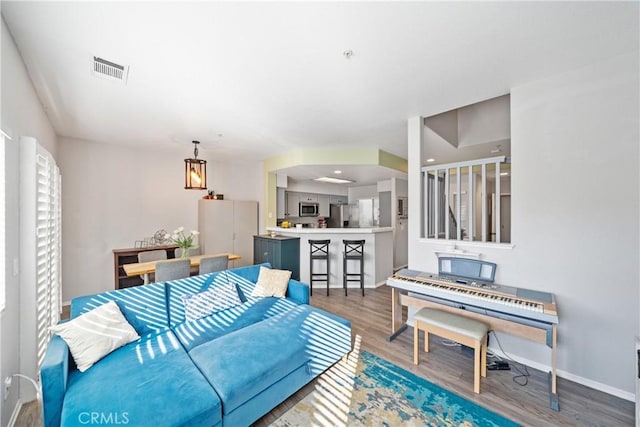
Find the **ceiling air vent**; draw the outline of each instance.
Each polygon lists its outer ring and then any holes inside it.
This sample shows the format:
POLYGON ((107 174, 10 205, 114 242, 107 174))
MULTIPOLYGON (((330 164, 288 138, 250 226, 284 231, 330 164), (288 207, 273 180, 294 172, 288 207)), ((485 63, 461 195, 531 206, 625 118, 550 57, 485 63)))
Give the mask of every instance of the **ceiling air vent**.
POLYGON ((99 57, 93 56, 93 75, 110 80, 126 83, 128 71, 128 66, 120 65, 106 60, 99 57))

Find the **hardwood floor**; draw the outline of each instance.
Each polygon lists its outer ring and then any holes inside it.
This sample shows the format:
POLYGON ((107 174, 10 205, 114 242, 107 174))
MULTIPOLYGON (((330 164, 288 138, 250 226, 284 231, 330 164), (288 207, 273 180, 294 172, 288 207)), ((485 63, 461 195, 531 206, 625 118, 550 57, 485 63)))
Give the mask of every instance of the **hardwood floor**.
MULTIPOLYGON (((391 329, 391 290, 385 285, 374 290, 367 289, 364 298, 356 288, 346 297, 341 289, 332 289, 329 298, 324 290, 316 289, 310 304, 349 319, 352 323, 352 334, 360 348, 396 364, 424 378, 525 426, 634 426, 634 403, 603 393, 558 377, 558 387, 560 406, 559 413, 549 408, 547 374, 528 367, 530 374, 527 386, 520 386, 513 381, 514 371, 489 371, 487 377, 481 381, 481 395, 473 394, 473 360, 457 347, 446 347, 437 336, 430 341, 430 355, 421 354, 420 366, 413 365, 413 331, 410 327, 392 342, 387 342, 386 338, 391 329)), ((315 380, 290 397, 284 402, 254 424, 259 427, 267 426, 315 388, 315 380)), ((39 408, 32 403, 24 406, 15 425, 28 427, 42 425, 35 420, 40 420, 39 408)))
MULTIPOLYGON (((353 337, 359 340, 360 348, 396 364, 424 378, 525 426, 634 426, 634 403, 603 393, 558 377, 558 387, 560 407, 559 413, 550 409, 548 393, 548 374, 528 367, 530 375, 527 386, 520 386, 513 381, 514 371, 488 371, 487 378, 482 378, 480 395, 473 393, 473 359, 461 352, 460 347, 450 347, 443 345, 438 337, 430 339, 430 355, 421 354, 419 366, 413 365, 413 329, 409 328, 390 343, 385 340, 391 330, 391 291, 389 287, 383 286, 373 290, 367 289, 364 297, 354 288, 346 298, 342 289, 332 289, 328 298, 324 289, 316 289, 311 299, 312 305, 345 317, 351 321, 353 337)), ((257 422, 255 426, 267 426, 314 388, 312 382, 257 422)))

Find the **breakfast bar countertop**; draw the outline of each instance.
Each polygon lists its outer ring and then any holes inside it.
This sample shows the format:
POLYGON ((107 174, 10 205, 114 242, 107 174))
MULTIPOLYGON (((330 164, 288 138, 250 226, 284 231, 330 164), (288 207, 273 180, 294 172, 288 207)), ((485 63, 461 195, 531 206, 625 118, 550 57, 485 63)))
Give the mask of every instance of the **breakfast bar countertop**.
POLYGON ((393 227, 343 228, 296 228, 266 227, 267 232, 276 232, 276 239, 282 236, 300 238, 300 280, 305 283, 310 283, 310 263, 309 240, 330 240, 330 288, 341 288, 343 284, 343 253, 344 249, 343 240, 364 240, 364 288, 372 288, 385 284, 387 279, 393 272, 393 227))
POLYGON ((281 233, 320 234, 365 234, 387 232, 393 232, 393 227, 378 227, 356 228, 321 228, 317 227, 313 228, 309 227, 305 228, 299 228, 293 227, 289 228, 275 227, 268 227, 265 229, 269 232, 273 231, 277 233, 283 232, 281 233))

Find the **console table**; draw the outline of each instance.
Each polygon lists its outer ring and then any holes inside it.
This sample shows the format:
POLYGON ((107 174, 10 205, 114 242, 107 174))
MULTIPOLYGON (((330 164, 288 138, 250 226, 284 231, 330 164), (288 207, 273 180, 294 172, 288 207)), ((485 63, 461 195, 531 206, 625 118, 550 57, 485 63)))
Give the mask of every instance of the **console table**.
POLYGON ((138 276, 129 277, 124 270, 123 265, 125 264, 138 263, 138 253, 147 251, 158 250, 166 250, 168 259, 175 258, 175 253, 176 245, 165 245, 163 246, 155 246, 143 248, 133 248, 115 249, 113 250, 114 258, 114 289, 120 289, 143 284, 143 279, 138 276))

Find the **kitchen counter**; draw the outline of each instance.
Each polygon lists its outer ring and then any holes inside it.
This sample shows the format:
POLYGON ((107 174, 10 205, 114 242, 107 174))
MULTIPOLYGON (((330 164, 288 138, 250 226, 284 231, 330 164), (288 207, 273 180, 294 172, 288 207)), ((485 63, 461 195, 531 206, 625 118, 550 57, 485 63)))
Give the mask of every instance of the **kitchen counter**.
POLYGON ((351 234, 376 233, 393 232, 393 227, 381 227, 359 228, 318 228, 320 227, 313 228, 309 227, 305 228, 300 228, 292 227, 288 228, 276 227, 268 227, 266 230, 270 232, 274 230, 277 234, 282 233, 318 234, 351 234))
MULTIPOLYGON (((364 253, 364 288, 373 288, 386 283, 386 279, 393 274, 393 227, 352 228, 295 228, 267 227, 267 231, 277 233, 276 238, 283 236, 300 237, 300 281, 309 284, 310 268, 309 240, 322 240, 327 239, 331 240, 329 251, 330 255, 330 288, 343 288, 343 255, 344 247, 343 240, 365 240, 364 253)), ((316 282, 313 287, 319 292, 323 292, 327 285, 323 282, 316 282)), ((324 263, 318 263, 315 268, 324 271, 324 263)), ((358 283, 350 282, 349 289, 358 287, 358 283)), ((355 271, 357 266, 349 264, 349 272, 355 271)))

